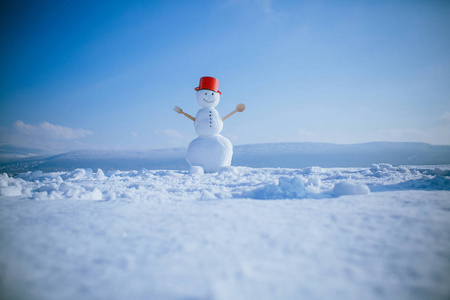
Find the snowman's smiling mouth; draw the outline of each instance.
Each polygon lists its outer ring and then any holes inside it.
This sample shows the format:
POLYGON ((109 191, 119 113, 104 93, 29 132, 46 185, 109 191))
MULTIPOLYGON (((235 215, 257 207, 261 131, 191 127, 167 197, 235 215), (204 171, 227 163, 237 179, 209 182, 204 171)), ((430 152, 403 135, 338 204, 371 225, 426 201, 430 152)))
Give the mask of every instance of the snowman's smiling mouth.
POLYGON ((212 103, 216 100, 208 101, 204 99, 202 100, 208 103, 212 103))

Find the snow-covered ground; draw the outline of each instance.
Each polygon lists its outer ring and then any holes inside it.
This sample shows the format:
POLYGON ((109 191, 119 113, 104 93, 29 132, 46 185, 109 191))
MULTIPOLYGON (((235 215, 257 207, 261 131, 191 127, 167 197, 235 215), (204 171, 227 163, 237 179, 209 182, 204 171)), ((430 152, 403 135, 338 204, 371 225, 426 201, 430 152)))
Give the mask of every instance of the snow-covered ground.
POLYGON ((233 167, 214 174, 192 175, 184 171, 163 170, 113 171, 82 169, 53 173, 29 172, 12 177, 3 174, 0 180, 0 299, 450 299, 450 165, 436 166, 408 166, 394 167, 388 164, 377 164, 367 168, 328 168, 312 167, 297 169, 233 167))

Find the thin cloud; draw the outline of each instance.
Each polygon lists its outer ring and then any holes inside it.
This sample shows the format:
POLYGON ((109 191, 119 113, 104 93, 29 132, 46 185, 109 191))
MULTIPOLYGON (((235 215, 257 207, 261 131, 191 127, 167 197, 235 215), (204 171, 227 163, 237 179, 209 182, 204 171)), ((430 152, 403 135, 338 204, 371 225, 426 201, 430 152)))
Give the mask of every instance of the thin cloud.
POLYGON ((301 137, 305 137, 310 138, 314 136, 315 134, 313 132, 299 129, 300 130, 297 130, 298 135, 301 137))
POLYGON ((27 124, 20 120, 15 122, 12 128, 12 134, 27 135, 42 138, 56 140, 70 140, 83 138, 89 136, 93 134, 91 131, 83 129, 73 129, 68 127, 64 127, 59 125, 55 125, 48 122, 43 122, 36 126, 36 125, 27 124))
POLYGON ((182 147, 186 146, 189 142, 189 138, 188 137, 173 129, 163 129, 159 130, 154 130, 155 134, 159 136, 160 140, 164 141, 167 144, 171 146, 182 147))
POLYGON ((33 147, 51 150, 68 150, 82 147, 78 140, 93 135, 92 131, 84 129, 75 129, 58 125, 52 124, 48 122, 43 122, 37 125, 28 124, 18 119, 11 127, 0 127, 0 143, 23 147, 33 147))
POLYGON ((272 6, 272 1, 270 0, 259 0, 257 1, 265 13, 273 17, 274 13, 272 6))
POLYGON ((258 9, 264 12, 267 17, 272 19, 277 17, 279 13, 276 12, 273 8, 273 1, 271 0, 229 0, 226 4, 233 6, 238 5, 242 7, 243 6, 250 7, 253 9, 258 9))
POLYGON ((184 136, 181 133, 175 130, 171 129, 165 129, 161 130, 156 130, 155 133, 157 134, 164 135, 171 138, 176 139, 180 139, 184 136))
POLYGON ((432 144, 441 145, 450 144, 450 128, 443 126, 438 126, 425 130, 412 128, 408 129, 393 129, 381 131, 379 140, 389 141, 404 142, 423 142, 432 144))
POLYGON ((429 129, 419 129, 415 128, 405 129, 394 129, 382 131, 381 134, 390 140, 395 141, 425 142, 433 144, 450 144, 450 112, 446 112, 437 118, 437 124, 429 129))
POLYGON ((441 122, 450 123, 450 112, 445 112, 444 114, 439 117, 439 119, 441 122))

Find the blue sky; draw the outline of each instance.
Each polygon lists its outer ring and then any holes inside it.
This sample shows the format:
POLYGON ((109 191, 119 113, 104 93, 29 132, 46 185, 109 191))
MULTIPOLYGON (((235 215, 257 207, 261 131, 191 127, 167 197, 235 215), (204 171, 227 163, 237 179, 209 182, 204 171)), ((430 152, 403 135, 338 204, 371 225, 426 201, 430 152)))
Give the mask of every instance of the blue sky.
POLYGON ((1 35, 0 144, 45 148, 60 151, 85 148, 104 149, 143 149, 185 146, 196 137, 192 122, 171 110, 176 105, 194 116, 199 108, 196 102, 194 90, 201 76, 212 76, 220 79, 221 101, 217 108, 224 117, 240 103, 246 103, 247 110, 225 121, 223 133, 235 144, 274 142, 314 142, 355 143, 375 141, 413 141, 437 144, 450 144, 450 1, 304 1, 232 0, 221 1, 2 1, 0 12, 1 35))

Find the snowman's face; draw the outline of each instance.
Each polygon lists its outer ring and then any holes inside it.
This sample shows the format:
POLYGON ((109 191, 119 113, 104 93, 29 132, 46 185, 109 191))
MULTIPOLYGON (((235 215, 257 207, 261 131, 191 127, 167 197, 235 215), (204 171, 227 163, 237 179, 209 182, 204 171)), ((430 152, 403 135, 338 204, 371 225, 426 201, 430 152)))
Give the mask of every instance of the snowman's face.
POLYGON ((205 89, 200 89, 202 90, 198 90, 196 96, 198 104, 202 107, 206 108, 213 107, 217 106, 220 100, 220 94, 217 92, 211 90, 205 89))

